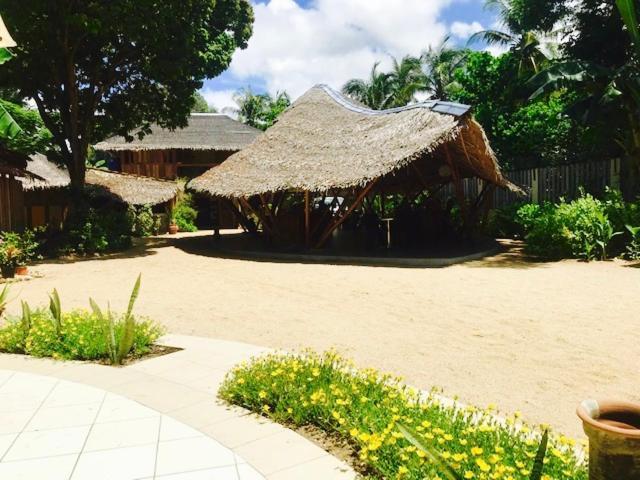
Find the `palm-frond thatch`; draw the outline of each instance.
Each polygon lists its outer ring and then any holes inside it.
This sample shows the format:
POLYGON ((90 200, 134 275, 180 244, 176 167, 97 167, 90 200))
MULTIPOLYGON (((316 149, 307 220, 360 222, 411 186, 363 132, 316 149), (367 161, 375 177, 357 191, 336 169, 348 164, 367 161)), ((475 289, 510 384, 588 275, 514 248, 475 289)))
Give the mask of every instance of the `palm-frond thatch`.
POLYGON ((191 114, 186 128, 173 130, 164 129, 158 126, 151 126, 152 132, 139 140, 134 132, 134 141, 128 142, 124 137, 113 137, 95 145, 96 150, 109 152, 128 151, 169 150, 220 151, 238 151, 250 144, 263 132, 237 121, 223 114, 191 114))
POLYGON ((326 86, 316 86, 306 93, 284 113, 276 124, 249 146, 188 184, 194 190, 224 197, 247 197, 263 193, 292 190, 324 191, 365 185, 373 180, 399 170, 418 160, 426 161, 437 178, 439 171, 442 177, 434 183, 448 183, 453 168, 459 177, 478 177, 499 186, 516 189, 502 174, 482 128, 470 115, 468 106, 438 101, 430 101, 406 107, 380 111, 369 110, 355 104, 326 86))
MULTIPOLYGON (((167 202, 175 198, 179 190, 177 182, 163 180, 118 172, 89 168, 86 173, 86 183, 130 205, 155 205, 167 202)), ((26 170, 34 176, 30 178, 20 178, 24 191, 51 189, 67 187, 70 183, 68 171, 47 159, 44 155, 35 155, 30 158, 26 170)))

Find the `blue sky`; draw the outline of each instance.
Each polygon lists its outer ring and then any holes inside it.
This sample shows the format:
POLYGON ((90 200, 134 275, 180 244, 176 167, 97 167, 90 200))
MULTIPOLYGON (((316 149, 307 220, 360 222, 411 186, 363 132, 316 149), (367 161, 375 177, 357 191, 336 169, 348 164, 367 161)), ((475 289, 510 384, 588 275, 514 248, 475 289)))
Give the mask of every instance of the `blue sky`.
POLYGON ((494 15, 483 8, 483 0, 254 0, 255 21, 254 34, 247 49, 236 53, 229 69, 219 77, 206 81, 202 92, 209 103, 220 109, 233 105, 232 96, 234 91, 249 86, 256 92, 287 90, 294 99, 316 83, 326 83, 338 89, 347 79, 366 77, 374 62, 381 61, 383 67, 388 65, 390 56, 400 57, 406 54, 416 55, 430 45, 438 44, 445 35, 450 35, 452 43, 464 44, 471 33, 480 29, 492 27, 495 22, 494 15))

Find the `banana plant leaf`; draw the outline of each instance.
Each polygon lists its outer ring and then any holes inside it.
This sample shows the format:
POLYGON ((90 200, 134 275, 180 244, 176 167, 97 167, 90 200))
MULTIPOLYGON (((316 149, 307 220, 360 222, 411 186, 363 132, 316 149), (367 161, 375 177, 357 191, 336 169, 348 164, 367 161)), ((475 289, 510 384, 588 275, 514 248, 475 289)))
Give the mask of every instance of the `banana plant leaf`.
POLYGON ((2 105, 0 105, 0 138, 6 138, 13 139, 22 132, 22 130, 12 117, 2 105))
POLYGON ((627 29, 638 54, 640 54, 640 25, 639 27, 635 4, 635 0, 616 0, 616 3, 624 23, 627 29))
POLYGON ((5 48, 0 48, 0 65, 3 64, 12 58, 13 58, 13 56, 9 50, 5 48))

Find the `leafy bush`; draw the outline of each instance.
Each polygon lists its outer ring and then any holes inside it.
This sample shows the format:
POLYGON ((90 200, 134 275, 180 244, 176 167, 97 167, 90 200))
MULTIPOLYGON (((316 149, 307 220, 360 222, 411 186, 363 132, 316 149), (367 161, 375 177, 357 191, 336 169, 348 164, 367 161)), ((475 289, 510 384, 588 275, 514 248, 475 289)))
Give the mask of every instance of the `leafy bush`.
POLYGON ((23 266, 39 257, 38 253, 40 246, 36 239, 35 231, 31 230, 27 230, 23 233, 9 232, 0 232, 0 269, 4 275, 11 276, 17 266, 23 266))
POLYGON ((66 254, 73 253, 83 255, 124 250, 132 246, 131 233, 133 229, 132 220, 125 209, 117 208, 104 208, 98 209, 87 204, 78 208, 67 221, 57 249, 59 253, 66 254))
POLYGON ((518 202, 502 208, 491 210, 484 226, 484 233, 495 238, 520 238, 524 237, 525 232, 522 226, 517 220, 517 214, 519 209, 525 204, 518 202))
MULTIPOLYGON (((626 251, 625 255, 627 259, 632 260, 640 260, 640 227, 633 227, 629 225, 625 225, 627 230, 631 236, 631 240, 626 247, 626 251)), ((0 301, 0 306, 2 302, 0 301)))
POLYGON ((193 201, 191 195, 184 192, 174 208, 172 214, 172 219, 178 226, 180 231, 187 232, 194 232, 198 230, 195 223, 197 218, 198 212, 193 206, 193 201))
POLYGON ((128 212, 132 226, 132 232, 135 237, 146 237, 158 234, 159 228, 159 220, 152 210, 151 206, 147 205, 142 206, 130 206, 128 212))
POLYGON ((0 329, 0 351, 69 360, 104 360, 114 364, 120 364, 128 356, 138 357, 148 353, 152 345, 163 333, 163 329, 156 323, 148 319, 136 319, 131 312, 140 287, 138 278, 126 314, 114 314, 109 310, 105 316, 92 300, 93 311, 78 309, 67 312, 62 312, 57 292, 52 293, 49 309, 38 309, 33 312, 26 302, 22 302, 22 315, 8 318, 7 324, 0 329))
MULTIPOLYGON (((312 353, 301 355, 271 354, 240 365, 228 374, 220 390, 220 396, 230 402, 263 414, 281 423, 296 426, 314 425, 332 436, 341 438, 353 448, 361 462, 360 469, 371 478, 434 479, 443 477, 438 464, 428 460, 425 453, 406 440, 399 428, 399 424, 408 425, 424 441, 465 478, 483 479, 496 478, 523 480, 529 478, 542 433, 521 422, 518 415, 499 421, 492 409, 482 410, 472 407, 461 407, 441 402, 435 393, 425 396, 395 379, 372 370, 355 370, 351 363, 330 352, 321 355, 312 353)), ((550 453, 544 467, 546 478, 557 480, 587 480, 587 469, 573 454, 574 440, 553 434, 549 440, 550 453)))
POLYGON ((548 258, 582 258, 587 260, 606 259, 612 254, 616 255, 621 254, 632 239, 625 227, 629 222, 640 221, 640 212, 637 204, 624 202, 618 191, 608 191, 603 200, 596 199, 592 195, 582 192, 579 198, 570 202, 562 200, 557 204, 546 203, 542 205, 526 204, 518 209, 515 220, 524 229, 527 251, 548 258))

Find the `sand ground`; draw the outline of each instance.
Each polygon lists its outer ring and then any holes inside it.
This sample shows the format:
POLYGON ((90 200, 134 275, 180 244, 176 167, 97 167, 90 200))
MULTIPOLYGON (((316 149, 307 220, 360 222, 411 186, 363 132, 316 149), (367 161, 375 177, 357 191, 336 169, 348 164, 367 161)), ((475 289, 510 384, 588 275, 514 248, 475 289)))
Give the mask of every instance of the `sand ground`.
MULTIPOLYGON (((417 269, 260 262, 217 258, 194 246, 203 238, 158 239, 121 256, 64 263, 46 263, 33 268, 43 277, 14 285, 12 294, 30 302, 45 304, 47 292, 57 287, 65 308, 88 305, 89 295, 104 305, 109 300, 113 308, 124 309, 136 275, 143 272, 143 287, 136 311, 161 321, 171 332, 213 337, 289 349, 309 346, 320 350, 335 346, 363 366, 372 366, 404 376, 410 383, 423 388, 441 386, 446 394, 480 406, 495 402, 505 412, 521 411, 531 422, 546 422, 575 437, 582 433, 574 412, 580 400, 591 397, 617 397, 640 401, 640 270, 625 262, 584 263, 573 261, 531 264, 514 251, 481 261, 439 269, 417 269)), ((17 312, 19 302, 14 301, 10 308, 17 312)))

